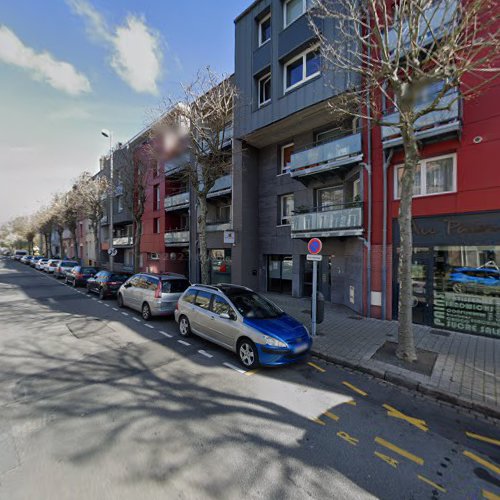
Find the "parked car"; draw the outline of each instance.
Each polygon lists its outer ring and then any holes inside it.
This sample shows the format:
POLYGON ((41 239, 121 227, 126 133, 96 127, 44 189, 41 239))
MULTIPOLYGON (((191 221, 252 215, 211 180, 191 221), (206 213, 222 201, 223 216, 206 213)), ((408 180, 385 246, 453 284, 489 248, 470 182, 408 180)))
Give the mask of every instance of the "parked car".
POLYGON ((42 267, 42 270, 47 273, 49 272, 49 268, 52 263, 53 262, 57 260, 58 259, 51 258, 53 259, 49 259, 42 267))
POLYGON ((118 292, 117 299, 119 307, 125 306, 140 312, 144 320, 148 320, 155 316, 173 315, 178 300, 182 294, 190 285, 190 283, 185 276, 173 273, 157 274, 140 273, 133 276, 121 286, 118 292))
POLYGON ((28 255, 28 252, 25 250, 16 250, 14 253, 13 257, 14 259, 19 261, 22 257, 28 255))
POLYGON ((54 276, 58 279, 67 277, 66 276, 66 271, 68 271, 79 265, 79 263, 75 261, 67 260, 61 260, 54 273, 54 276))
POLYGON ((36 269, 42 271, 43 269, 43 268, 50 259, 46 258, 41 258, 43 259, 38 260, 35 266, 36 269))
POLYGON ((31 260, 29 264, 31 267, 35 267, 38 262, 44 257, 42 256, 34 256, 31 260))
POLYGON ((67 272, 65 278, 65 283, 71 285, 75 288, 79 286, 86 286, 87 280, 97 274, 98 270, 94 267, 77 265, 67 272))
POLYGON ((56 273, 55 272, 61 262, 61 260, 49 260, 49 261, 46 266, 46 272, 50 274, 56 273))
POLYGON ((32 257, 33 256, 27 255, 20 257, 20 262, 24 264, 27 264, 32 257))
POLYGON ((236 353, 245 368, 251 369, 261 365, 273 366, 290 364, 304 358, 311 348, 312 339, 306 327, 261 295, 248 288, 227 284, 214 286, 198 285, 191 286, 180 298, 175 313, 175 318, 179 325, 179 331, 182 336, 188 336, 193 333, 222 346, 236 353))
POLYGON ((94 276, 88 279, 87 284, 87 289, 88 293, 97 293, 102 301, 103 300, 111 296, 115 296, 120 287, 130 278, 130 274, 117 273, 113 273, 109 271, 100 271, 94 276))

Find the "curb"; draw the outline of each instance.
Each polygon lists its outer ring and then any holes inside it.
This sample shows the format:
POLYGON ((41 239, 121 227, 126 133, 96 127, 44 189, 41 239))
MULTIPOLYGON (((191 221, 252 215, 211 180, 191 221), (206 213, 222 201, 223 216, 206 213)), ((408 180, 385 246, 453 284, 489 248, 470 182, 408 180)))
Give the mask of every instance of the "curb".
POLYGON ((500 420, 500 408, 495 407, 481 402, 476 402, 470 399, 438 389, 438 388, 421 383, 409 377, 386 370, 386 371, 374 368, 366 367, 342 357, 329 355, 312 349, 311 354, 322 360, 333 363, 340 366, 371 375, 375 378, 381 379, 393 384, 418 392, 444 402, 470 410, 477 411, 488 417, 500 420))

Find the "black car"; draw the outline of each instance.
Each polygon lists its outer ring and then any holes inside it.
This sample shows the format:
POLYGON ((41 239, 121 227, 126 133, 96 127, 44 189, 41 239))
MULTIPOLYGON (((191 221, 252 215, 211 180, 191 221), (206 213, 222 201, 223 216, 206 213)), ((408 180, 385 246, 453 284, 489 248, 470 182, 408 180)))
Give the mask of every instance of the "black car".
POLYGON ((81 266, 75 266, 68 272, 66 272, 65 283, 74 286, 72 287, 85 286, 87 283, 88 279, 94 276, 98 273, 97 269, 93 267, 81 266))
POLYGON ((103 300, 107 297, 115 296, 118 290, 124 282, 125 283, 130 277, 130 275, 121 273, 113 273, 109 271, 101 271, 87 281, 87 292, 89 293, 93 292, 98 294, 100 299, 103 300))

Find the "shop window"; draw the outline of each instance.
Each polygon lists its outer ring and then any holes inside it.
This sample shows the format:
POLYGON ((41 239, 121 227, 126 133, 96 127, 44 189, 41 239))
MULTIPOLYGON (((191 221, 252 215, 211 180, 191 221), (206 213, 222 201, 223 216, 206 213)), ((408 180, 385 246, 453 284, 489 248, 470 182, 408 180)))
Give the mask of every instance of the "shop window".
POLYGON ((211 249, 209 254, 210 262, 210 279, 212 284, 223 283, 231 283, 231 249, 211 249))
POLYGON ((289 174, 290 168, 292 158, 291 158, 294 151, 294 143, 292 142, 282 146, 281 145, 280 164, 279 174, 289 174))
POLYGON ((294 194, 288 194, 280 197, 280 219, 279 221, 280 225, 290 225, 294 209, 294 194))
POLYGON ((268 255, 267 278, 267 291, 280 293, 291 294, 292 292, 293 268, 293 256, 273 255, 268 255))
MULTIPOLYGON (((456 154, 422 160, 416 168, 413 193, 414 197, 448 193, 456 191, 456 154)), ((396 199, 400 198, 400 184, 404 168, 401 164, 395 167, 395 187, 396 199)))

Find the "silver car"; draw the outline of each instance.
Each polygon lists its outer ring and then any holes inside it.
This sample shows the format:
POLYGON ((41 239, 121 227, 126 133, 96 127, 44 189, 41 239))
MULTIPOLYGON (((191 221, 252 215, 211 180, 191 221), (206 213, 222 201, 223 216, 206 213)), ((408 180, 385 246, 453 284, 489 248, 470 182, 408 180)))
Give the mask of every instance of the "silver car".
POLYGON ((190 285, 189 281, 182 275, 173 273, 157 274, 141 273, 133 276, 124 283, 118 290, 117 299, 119 307, 127 307, 141 312, 143 319, 148 320, 155 316, 164 316, 173 315, 179 298, 182 294, 190 285))
POLYGON ((55 273, 58 267, 61 262, 61 260, 49 260, 45 267, 45 271, 48 273, 55 273))
POLYGON ((312 340, 306 327, 261 295, 245 287, 228 284, 222 284, 217 286, 193 285, 180 297, 175 314, 175 318, 179 325, 179 331, 182 336, 188 336, 193 333, 218 344, 236 353, 245 368, 252 369, 259 365, 276 366, 291 364, 304 358, 311 349, 312 340))
POLYGON ((38 270, 43 270, 45 265, 46 265, 49 260, 48 258, 42 258, 36 263, 35 268, 38 270))

